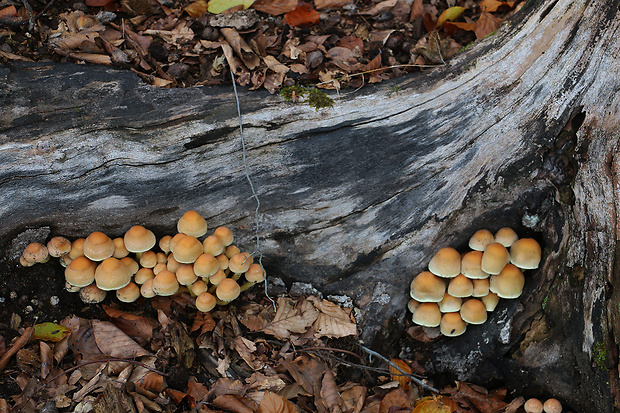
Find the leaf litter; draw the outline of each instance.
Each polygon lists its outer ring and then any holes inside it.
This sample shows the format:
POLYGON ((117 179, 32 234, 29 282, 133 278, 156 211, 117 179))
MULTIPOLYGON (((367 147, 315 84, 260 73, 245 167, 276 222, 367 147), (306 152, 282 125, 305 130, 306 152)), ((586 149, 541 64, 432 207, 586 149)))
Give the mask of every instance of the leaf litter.
POLYGON ((230 83, 232 70, 238 84, 253 90, 263 88, 273 94, 292 85, 333 89, 363 86, 442 64, 472 43, 493 33, 503 21, 524 5, 525 1, 471 0, 258 0, 87 0, 68 3, 51 0, 0 0, 0 58, 4 61, 48 61, 102 64, 133 70, 147 83, 161 87, 181 87, 230 83))

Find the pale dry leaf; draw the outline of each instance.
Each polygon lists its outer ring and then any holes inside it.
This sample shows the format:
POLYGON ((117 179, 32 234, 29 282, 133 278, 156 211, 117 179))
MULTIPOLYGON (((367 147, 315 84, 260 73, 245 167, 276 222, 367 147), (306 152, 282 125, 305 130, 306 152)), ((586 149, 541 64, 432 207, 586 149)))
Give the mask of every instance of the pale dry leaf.
POLYGON ((234 338, 233 343, 236 351, 241 357, 253 370, 257 370, 261 369, 264 365, 264 363, 252 354, 256 349, 256 345, 251 341, 241 336, 239 336, 234 338))
POLYGON ((92 320, 94 337, 98 347, 104 354, 108 354, 113 357, 124 358, 132 358, 151 355, 144 349, 112 323, 98 320, 92 320))
POLYGON ((304 355, 303 355, 290 362, 282 362, 282 364, 297 383, 309 394, 314 394, 315 384, 322 379, 324 371, 327 369, 325 365, 314 358, 304 355))
POLYGON ((386 11, 390 9, 395 6, 398 0, 386 0, 378 3, 372 7, 368 9, 361 12, 360 14, 365 15, 374 16, 378 14, 383 11, 386 11))
POLYGON ((229 411, 236 413, 253 413, 254 409, 252 405, 252 401, 242 396, 229 394, 224 394, 226 395, 221 395, 215 398, 212 403, 217 407, 229 411))
POLYGON ((349 389, 342 391, 340 395, 344 403, 347 412, 354 413, 360 413, 364 405, 366 393, 366 387, 357 385, 349 389))
POLYGON ((344 406, 344 403, 339 393, 338 387, 335 380, 332 370, 326 370, 321 384, 321 388, 320 392, 321 398, 325 406, 330 412, 341 411, 344 406))
POLYGON ((418 18, 422 17, 424 13, 423 1, 421 0, 414 0, 411 10, 409 18, 410 21, 416 20, 418 18))
POLYGON ((268 55, 263 58, 263 60, 269 69, 273 70, 274 72, 279 73, 285 74, 289 72, 290 70, 287 66, 281 63, 274 57, 270 55, 268 55))
POLYGON ((277 304, 278 309, 274 318, 270 323, 261 329, 262 332, 272 335, 280 339, 284 339, 289 338, 291 333, 304 333, 315 321, 319 314, 310 302, 306 300, 300 303, 299 308, 293 306, 294 301, 283 297, 279 297, 277 304))
POLYGON ((313 301, 314 305, 320 312, 313 326, 316 331, 316 335, 320 337, 324 336, 332 338, 347 337, 345 336, 357 335, 357 329, 356 325, 351 318, 342 308, 335 304, 326 300, 321 300, 313 297, 308 299, 313 301))
POLYGON ((494 32, 498 29, 501 19, 497 18, 489 13, 483 10, 476 24, 475 32, 477 39, 481 39, 494 32))
POLYGON ((314 4, 317 10, 319 10, 327 8, 339 8, 344 6, 348 4, 352 4, 354 0, 314 0, 314 4))
POLYGON ((248 386, 248 390, 259 391, 263 391, 267 390, 278 394, 286 387, 286 383, 279 377, 275 375, 271 375, 267 376, 259 372, 254 372, 250 377, 245 380, 248 386))
POLYGON ((225 38, 228 43, 241 59, 249 70, 252 70, 260 64, 260 59, 251 48, 239 34, 235 29, 222 27, 220 28, 220 32, 225 38))
POLYGON ((40 348, 41 370, 41 377, 46 378, 49 374, 52 368, 53 364, 53 351, 51 347, 44 341, 39 341, 40 348))
POLYGON ((380 413, 388 413, 391 408, 397 407, 409 410, 410 412, 413 408, 413 404, 405 390, 399 387, 385 395, 380 404, 380 413))
POLYGON ((298 413, 294 405, 283 397, 277 394, 267 391, 266 391, 262 401, 261 402, 258 407, 258 413, 298 413))
POLYGON ((218 364, 216 368, 216 370, 223 376, 221 377, 226 377, 227 375, 227 370, 229 369, 230 365, 230 358, 227 353, 222 359, 218 359, 218 364))
POLYGON ((295 9, 297 6, 297 0, 256 0, 251 7, 259 11, 273 16, 278 15, 284 14, 295 9))

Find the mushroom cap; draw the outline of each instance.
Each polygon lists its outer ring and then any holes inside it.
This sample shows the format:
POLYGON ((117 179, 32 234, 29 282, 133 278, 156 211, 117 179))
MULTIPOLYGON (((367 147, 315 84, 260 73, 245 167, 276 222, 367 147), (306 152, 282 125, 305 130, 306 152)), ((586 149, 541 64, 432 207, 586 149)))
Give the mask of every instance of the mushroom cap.
POLYGON ((150 279, 149 279, 142 284, 140 288, 140 293, 143 297, 148 298, 152 298, 156 296, 155 292, 153 290, 153 280, 154 278, 150 279))
POLYGON ((487 319, 487 313, 486 308, 482 301, 474 298, 472 298, 464 302, 461 307, 460 312, 461 318, 466 322, 470 324, 480 324, 484 323, 487 319))
POLYGON ((551 398, 544 402, 543 408, 544 412, 549 413, 561 413, 562 411, 562 406, 560 402, 556 399, 555 398, 551 398))
POLYGON ((174 247, 178 242, 180 240, 186 236, 188 236, 186 234, 182 233, 176 233, 171 239, 169 243, 170 253, 174 247))
POLYGON ((527 400, 523 406, 526 413, 542 413, 543 411, 543 403, 539 400, 535 398, 531 398, 527 400))
POLYGON ((196 260, 193 265, 195 274, 201 277, 208 277, 216 273, 218 269, 220 269, 218 260, 211 254, 206 253, 200 255, 196 260))
POLYGON ((129 257, 124 257, 119 260, 128 267, 132 275, 136 274, 137 272, 140 268, 139 264, 133 258, 129 257))
POLYGON ((259 283, 265 280, 266 272, 260 264, 256 263, 252 263, 249 267, 249 269, 245 272, 244 276, 247 281, 255 283, 259 283))
POLYGON ((472 298, 473 297, 481 297, 485 296, 490 292, 489 287, 490 283, 488 278, 484 278, 486 279, 476 279, 472 280, 473 286, 472 298))
POLYGON ((24 267, 30 267, 34 265, 35 264, 34 262, 30 262, 25 259, 23 255, 21 256, 19 261, 21 266, 22 265, 24 267))
POLYGON ((134 282, 137 284, 141 285, 145 283, 146 281, 155 277, 155 273, 154 273, 153 269, 147 268, 140 268, 134 275, 134 282))
POLYGON ((166 235, 160 239, 158 244, 161 250, 166 254, 170 252, 170 243, 172 239, 172 236, 168 235, 166 235))
POLYGON ((176 272, 181 264, 181 263, 176 260, 173 255, 174 254, 169 254, 166 266, 167 270, 172 271, 170 272, 176 273, 176 272))
POLYGON ((537 241, 531 238, 522 238, 514 243, 510 248, 510 259, 513 264, 522 269, 534 269, 538 268, 541 258, 541 248, 537 241))
POLYGON ((42 244, 37 242, 33 242, 28 245, 23 252, 22 255, 25 261, 29 263, 42 263, 47 261, 49 257, 48 250, 46 246, 42 244))
POLYGON ((156 253, 157 263, 167 263, 167 260, 168 258, 166 254, 162 252, 158 252, 156 253))
POLYGON ((214 285, 219 285, 219 284, 222 280, 226 279, 226 274, 220 269, 214 274, 209 277, 209 282, 214 285))
POLYGON ((429 271, 436 275, 441 277, 452 278, 460 274, 461 270, 461 255, 454 248, 446 247, 440 249, 431 259, 428 265, 429 271))
POLYGON ((225 247, 220 238, 214 235, 210 235, 204 239, 203 244, 203 252, 211 254, 215 256, 219 255, 223 253, 225 249, 225 247))
POLYGON ((48 253, 53 257, 60 257, 69 254, 71 247, 71 242, 67 238, 60 236, 55 236, 48 241, 47 245, 48 253))
POLYGON ((94 261, 102 261, 113 256, 114 252, 114 242, 107 235, 100 231, 96 231, 87 236, 84 242, 83 250, 85 256, 94 261))
POLYGON ((72 293, 79 292, 81 289, 81 287, 77 287, 72 285, 67 282, 65 282, 65 287, 64 287, 66 291, 72 293))
POLYGON ((229 263, 229 259, 225 254, 221 254, 215 257, 217 259, 219 266, 220 269, 224 270, 228 269, 229 263))
POLYGON ((129 255, 129 251, 126 248, 124 243, 124 239, 120 237, 112 239, 115 247, 113 257, 119 259, 123 258, 129 255))
POLYGON ((199 256, 203 253, 203 247, 201 242, 194 236, 187 235, 179 239, 173 246, 171 242, 171 250, 175 260, 181 263, 186 264, 190 264, 194 263, 199 256))
POLYGON ((201 294, 202 293, 207 291, 208 287, 207 283, 201 279, 199 279, 189 286, 190 291, 193 295, 197 296, 201 294))
POLYGON ((152 270, 155 275, 159 273, 160 271, 168 269, 167 264, 165 263, 160 263, 158 262, 152 270))
POLYGON ((486 308, 487 312, 491 312, 494 311, 498 303, 499 303, 500 297, 496 294, 492 292, 490 292, 485 296, 481 297, 480 300, 482 301, 486 308))
POLYGON ((481 267, 483 252, 479 251, 471 251, 463 255, 461 262, 461 273, 467 277, 471 279, 481 279, 488 278, 489 274, 483 271, 482 271, 481 267))
POLYGON ((226 247, 232 244, 234 240, 234 236, 232 232, 228 227, 224 226, 219 226, 221 227, 216 228, 213 234, 215 236, 219 238, 222 242, 225 247, 226 247))
POLYGON ((445 293, 443 298, 438 304, 441 312, 443 313, 458 312, 462 304, 462 298, 453 296, 447 293, 445 293))
POLYGON ((525 282, 525 278, 522 271, 519 268, 512 264, 507 264, 499 274, 491 276, 489 283, 489 290, 494 293, 495 293, 501 298, 509 299, 518 298, 522 293, 525 282))
POLYGON ((224 278, 217 286, 216 291, 216 295, 220 300, 225 302, 229 302, 235 299, 239 296, 240 292, 240 286, 236 281, 231 278, 224 278))
POLYGON ((144 252, 149 250, 154 247, 156 242, 156 238, 153 232, 140 225, 135 225, 128 230, 123 237, 126 249, 131 252, 135 253, 144 252))
POLYGON ((95 279, 95 272, 97 264, 84 256, 81 256, 71 261, 71 263, 65 269, 65 280, 70 284, 77 287, 84 287, 93 283, 95 279))
POLYGON ((451 295, 455 297, 459 297, 463 298, 472 296, 473 290, 473 281, 461 274, 451 279, 448 285, 447 292, 451 295))
POLYGON ((152 268, 158 263, 157 254, 153 251, 146 251, 141 254, 141 255, 139 259, 139 264, 143 267, 148 268, 152 268))
POLYGON ((481 262, 481 270, 489 274, 499 274, 506 264, 510 263, 510 255, 508 251, 502 244, 496 243, 492 243, 488 245, 483 254, 481 262))
POLYGON ((503 245, 508 248, 515 242, 519 239, 518 235, 516 233, 513 229, 508 227, 505 227, 498 230, 495 235, 495 241, 503 245))
POLYGON ((129 303, 136 301, 140 296, 140 287, 136 284, 131 282, 124 287, 116 291, 116 295, 118 300, 122 302, 129 303))
POLYGON ((459 312, 450 312, 443 314, 440 323, 440 330, 443 335, 450 337, 458 336, 462 334, 466 331, 467 325, 465 321, 460 316, 459 312))
POLYGON ((82 301, 87 304, 94 304, 99 303, 104 300, 107 294, 106 291, 99 289, 95 284, 91 284, 80 289, 79 294, 82 301))
POLYGON ((481 251, 485 251, 486 247, 490 244, 494 242, 494 236, 488 229, 482 229, 475 232, 470 239, 468 245, 472 250, 481 251))
POLYGON ((132 274, 130 269, 121 261, 115 258, 111 257, 106 259, 98 265, 95 271, 95 280, 97 287, 105 291, 121 289, 131 281, 132 274))
POLYGON ((200 214, 193 210, 189 210, 177 221, 177 230, 181 233, 192 236, 196 237, 200 237, 204 235, 207 231, 207 223, 203 217, 200 214))
POLYGON ((250 266, 253 262, 252 256, 247 252, 243 252, 236 254, 230 258, 228 263, 230 271, 237 274, 244 273, 248 270, 250 266))
POLYGON ((225 256, 229 259, 233 256, 241 252, 241 251, 237 246, 233 245, 228 245, 230 246, 227 246, 224 252, 225 256))
POLYGON ((444 280, 438 277, 429 271, 423 271, 413 279, 410 285, 410 294, 412 298, 420 302, 438 302, 442 300, 446 291, 446 285, 444 280))
POLYGON ((168 296, 173 295, 177 292, 179 288, 179 284, 175 274, 170 271, 166 270, 162 270, 154 277, 152 287, 156 295, 163 296, 168 296))
POLYGON ((73 259, 77 258, 79 256, 83 256, 84 255, 83 248, 85 240, 85 238, 78 238, 72 242, 71 251, 70 249, 69 256, 72 260, 73 259))
POLYGON ((416 300, 414 299, 410 299, 407 306, 408 310, 412 313, 416 310, 420 303, 416 300))
POLYGON ((194 271, 194 268, 192 264, 181 264, 175 273, 179 284, 184 285, 190 285, 194 283, 198 278, 194 271))
POLYGON ((442 314, 439 309, 438 304, 434 302, 422 302, 416 309, 412 316, 412 321, 417 324, 422 326, 431 327, 436 327, 440 325, 442 314))
POLYGON ((208 292, 203 292, 196 297, 196 301, 195 303, 198 310, 202 312, 208 312, 215 308, 216 304, 216 300, 214 296, 208 292))
POLYGON ((59 261, 61 265, 65 268, 72 262, 72 260, 68 254, 60 257, 59 256, 59 261))

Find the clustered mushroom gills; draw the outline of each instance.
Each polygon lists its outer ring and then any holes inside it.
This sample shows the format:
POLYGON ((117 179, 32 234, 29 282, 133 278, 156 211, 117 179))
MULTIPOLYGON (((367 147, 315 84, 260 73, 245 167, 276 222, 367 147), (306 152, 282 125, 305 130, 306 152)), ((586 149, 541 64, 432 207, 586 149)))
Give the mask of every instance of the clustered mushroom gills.
POLYGON ((541 258, 541 248, 537 241, 528 237, 520 239, 512 228, 502 228, 493 235, 489 230, 483 229, 475 232, 470 239, 468 244, 472 251, 461 254, 452 247, 441 248, 431 259, 428 265, 428 271, 423 271, 412 280, 410 287, 411 299, 408 304, 408 309, 413 313, 412 318, 413 322, 419 325, 429 327, 439 327, 442 334, 446 336, 457 336, 464 333, 468 324, 483 324, 487 319, 487 313, 493 311, 501 298, 514 299, 521 295, 525 282, 523 271, 538 268, 541 258))
POLYGON ((176 294, 183 285, 194 296, 196 307, 203 312, 211 311, 215 306, 227 304, 238 297, 240 293, 265 280, 265 272, 262 266, 254 262, 251 253, 241 251, 234 243, 234 235, 228 227, 220 226, 207 236, 207 222, 197 211, 188 211, 177 222, 178 233, 174 235, 165 235, 158 242, 153 232, 140 225, 133 226, 121 237, 112 239, 102 232, 93 232, 85 238, 80 238, 72 242, 63 237, 53 237, 47 244, 33 243, 27 246, 19 261, 25 267, 48 261, 50 256, 59 258, 65 269, 66 289, 71 292, 78 292, 85 303, 97 303, 105 299, 107 291, 113 291, 121 302, 133 302, 140 297, 149 298, 176 294))

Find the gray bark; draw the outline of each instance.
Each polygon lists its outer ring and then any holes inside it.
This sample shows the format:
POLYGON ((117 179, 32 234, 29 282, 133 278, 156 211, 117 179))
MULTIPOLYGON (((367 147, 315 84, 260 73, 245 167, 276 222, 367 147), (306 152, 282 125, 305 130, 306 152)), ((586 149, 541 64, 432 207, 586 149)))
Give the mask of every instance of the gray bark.
MULTIPOLYGON (((261 203, 258 220, 265 266, 271 275, 312 284, 326 294, 349 294, 362 311, 365 340, 394 344, 404 327, 409 283, 441 246, 463 247, 476 229, 514 226, 520 234, 537 237, 544 246, 543 266, 527 278, 526 292, 520 299, 503 302, 486 325, 471 328, 462 338, 437 341, 425 347, 427 368, 484 384, 497 381, 525 394, 555 396, 577 411, 607 412, 618 403, 617 345, 620 332, 618 291, 613 288, 618 277, 618 173, 620 62, 618 1, 557 0, 548 4, 529 2, 511 23, 443 67, 338 96, 333 110, 318 111, 258 92, 240 91, 248 167, 261 203)), ((175 221, 186 209, 201 211, 211 226, 230 225, 248 250, 253 247, 255 203, 244 174, 235 99, 230 86, 165 91, 145 85, 132 73, 92 66, 6 63, 0 70, 0 186, 1 190, 0 227, 6 240, 28 228, 49 226, 52 233, 76 237, 98 229, 118 237, 133 224, 144 224, 162 235, 173 231, 175 221)))

